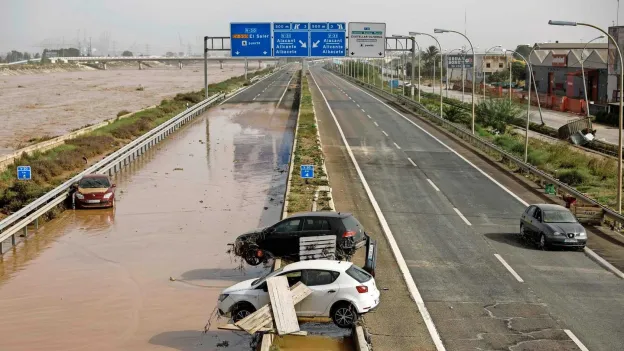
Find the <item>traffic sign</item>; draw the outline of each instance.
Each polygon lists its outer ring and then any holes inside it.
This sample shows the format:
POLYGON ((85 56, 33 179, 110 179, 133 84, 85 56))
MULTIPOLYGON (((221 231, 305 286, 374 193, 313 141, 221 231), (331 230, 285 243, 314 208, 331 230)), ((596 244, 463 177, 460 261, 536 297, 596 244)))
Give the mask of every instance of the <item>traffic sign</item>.
POLYGON ((309 27, 311 31, 312 30, 325 30, 329 29, 328 27, 328 23, 326 22, 312 22, 309 27))
POLYGON ((332 22, 328 23, 328 29, 331 30, 337 30, 346 31, 346 23, 342 22, 332 22))
POLYGON ((471 56, 461 55, 447 55, 448 68, 462 68, 462 60, 464 64, 464 68, 472 68, 473 66, 473 60, 471 56))
POLYGON ((311 49, 310 56, 315 57, 344 57, 346 52, 346 31, 312 31, 310 34, 311 49))
POLYGON ((292 25, 291 30, 296 31, 308 31, 309 29, 309 23, 303 22, 293 22, 292 25))
POLYGON ((17 176, 18 180, 31 180, 31 167, 29 166, 18 166, 17 169, 17 176))
POLYGON ((349 53, 347 56, 351 57, 368 58, 377 58, 385 56, 385 44, 386 23, 373 23, 351 22, 349 24, 349 53))
POLYGON ((274 57, 309 57, 309 32, 307 31, 274 31, 274 57))
POLYGON ((230 23, 231 53, 231 57, 268 57, 272 56, 271 47, 271 23, 230 23))
POLYGON ((273 30, 291 30, 291 24, 290 22, 287 22, 283 23, 273 23, 273 30))
POLYGON ((305 179, 309 179, 314 178, 314 165, 301 165, 301 178, 305 179))

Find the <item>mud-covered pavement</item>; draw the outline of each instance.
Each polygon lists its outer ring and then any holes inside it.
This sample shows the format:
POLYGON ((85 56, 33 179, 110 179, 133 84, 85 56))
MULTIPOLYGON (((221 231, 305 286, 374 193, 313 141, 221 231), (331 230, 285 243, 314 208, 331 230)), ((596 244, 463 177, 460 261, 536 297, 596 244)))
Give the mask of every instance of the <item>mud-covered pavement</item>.
MULTIPOLYGON (((138 70, 138 65, 120 65, 110 64, 108 70, 97 70, 66 72, 58 72, 4 76, 0 75, 0 154, 10 153, 32 138, 63 135, 74 129, 93 124, 115 117, 120 110, 136 111, 146 107, 159 104, 162 100, 173 96, 178 93, 202 90, 204 84, 203 64, 195 63, 184 66, 181 70, 175 65, 152 63, 152 67, 138 70), (144 90, 137 90, 140 85, 144 90)), ((225 63, 222 70, 217 63, 210 63, 208 73, 209 82, 214 83, 244 74, 244 65, 240 63, 225 63)), ((249 67, 251 71, 257 69, 257 63, 250 62, 249 67)))
POLYGON ((0 347, 3 351, 20 350, 233 350, 248 349, 250 338, 243 333, 217 330, 215 321, 206 334, 201 334, 213 311, 220 291, 233 283, 257 276, 263 268, 243 267, 226 253, 227 245, 241 232, 278 221, 281 212, 296 113, 291 113, 292 95, 287 93, 279 110, 275 111, 277 96, 269 102, 227 104, 214 108, 176 133, 116 178, 118 202, 116 210, 67 211, 59 218, 44 225, 12 254, 6 254, 0 267, 0 347))

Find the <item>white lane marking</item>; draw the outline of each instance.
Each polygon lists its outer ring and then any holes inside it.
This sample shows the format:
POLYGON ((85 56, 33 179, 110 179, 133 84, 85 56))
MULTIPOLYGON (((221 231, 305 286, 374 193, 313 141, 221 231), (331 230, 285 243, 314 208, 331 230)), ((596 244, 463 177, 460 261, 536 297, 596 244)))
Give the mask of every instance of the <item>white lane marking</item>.
POLYGON ((429 179, 427 179, 427 180, 434 189, 438 192, 441 190, 429 179))
POLYGON ((310 75, 321 94, 335 122, 349 156, 363 185, 380 223, 405 281, 411 295, 414 300, 432 338, 437 350, 442 351, 446 350, 442 342, 439 334, 413 278, 409 270, 406 262, 403 256, 384 216, 375 198, 347 141, 343 131, 334 113, 323 92, 318 85, 311 70, 310 75))
POLYGON ((624 273, 622 272, 593 251, 589 247, 585 247, 584 251, 589 257, 595 261, 600 265, 617 276, 622 279, 624 279, 624 273))
POLYGON ((356 105, 359 109, 360 107, 360 105, 356 103, 356 105))
POLYGON ((379 127, 378 123, 376 122, 373 123, 378 127, 379 127))
POLYGON ((360 110, 364 113, 365 113, 367 112, 363 109, 360 110))
POLYGON ((454 208, 454 210, 468 226, 471 226, 471 224, 465 216, 456 208, 454 208))
POLYGON ((384 131, 381 132, 387 137, 389 137, 389 135, 384 131))
POLYGON ((495 256, 503 265, 514 277, 518 282, 523 283, 524 281, 515 271, 499 254, 494 254, 495 256))
POLYGON ((366 116, 370 119, 371 119, 373 118, 369 115, 366 116))
POLYGON ((257 97, 257 96, 253 98, 252 101, 256 101, 257 97))
POLYGON ((409 162, 415 167, 418 167, 414 161, 410 158, 408 157, 409 162))
POLYGON ((379 102, 386 107, 397 114, 435 140, 470 165, 505 191, 525 206, 529 207, 528 206, 529 204, 522 199, 481 169, 436 137, 414 122, 404 115, 381 100, 359 87, 350 82, 343 79, 339 77, 341 79, 369 96, 379 102))
POLYGON ((290 79, 284 90, 284 91, 281 96, 276 106, 277 107, 279 107, 289 87, 294 76, 294 74, 292 74, 290 79))
POLYGON ((223 105, 226 102, 238 95, 254 86, 260 82, 265 80, 279 73, 279 71, 276 71, 270 75, 260 79, 253 84, 248 86, 243 89, 240 90, 234 94, 220 102, 219 105, 223 105))
POLYGON ((394 142, 393 144, 394 144, 396 148, 400 150, 401 148, 398 144, 394 142))
POLYGON ((576 337, 572 331, 568 329, 564 329, 564 331, 577 346, 582 351, 589 351, 589 349, 576 337))

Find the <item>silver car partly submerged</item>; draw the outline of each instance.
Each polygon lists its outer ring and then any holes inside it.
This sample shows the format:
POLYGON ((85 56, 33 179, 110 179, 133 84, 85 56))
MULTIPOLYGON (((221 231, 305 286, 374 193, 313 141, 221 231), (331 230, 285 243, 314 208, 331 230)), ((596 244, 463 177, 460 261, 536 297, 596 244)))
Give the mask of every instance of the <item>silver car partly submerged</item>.
POLYGON ((570 247, 580 249, 585 247, 587 240, 587 235, 585 229, 568 209, 560 205, 548 204, 535 204, 529 206, 522 215, 520 223, 520 233, 523 238, 535 242, 541 250, 547 249, 551 247, 570 247))

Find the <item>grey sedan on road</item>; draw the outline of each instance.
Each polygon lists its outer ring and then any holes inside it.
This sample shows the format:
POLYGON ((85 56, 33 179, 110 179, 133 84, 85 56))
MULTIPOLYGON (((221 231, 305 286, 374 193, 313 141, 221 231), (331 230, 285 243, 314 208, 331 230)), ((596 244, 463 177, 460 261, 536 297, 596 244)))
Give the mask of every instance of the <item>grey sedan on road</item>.
POLYGON ((564 247, 572 247, 582 249, 586 246, 587 237, 585 229, 568 209, 562 206, 550 204, 535 204, 529 206, 522 215, 520 223, 520 233, 523 238, 537 243, 538 247, 543 250, 553 246, 564 247))

